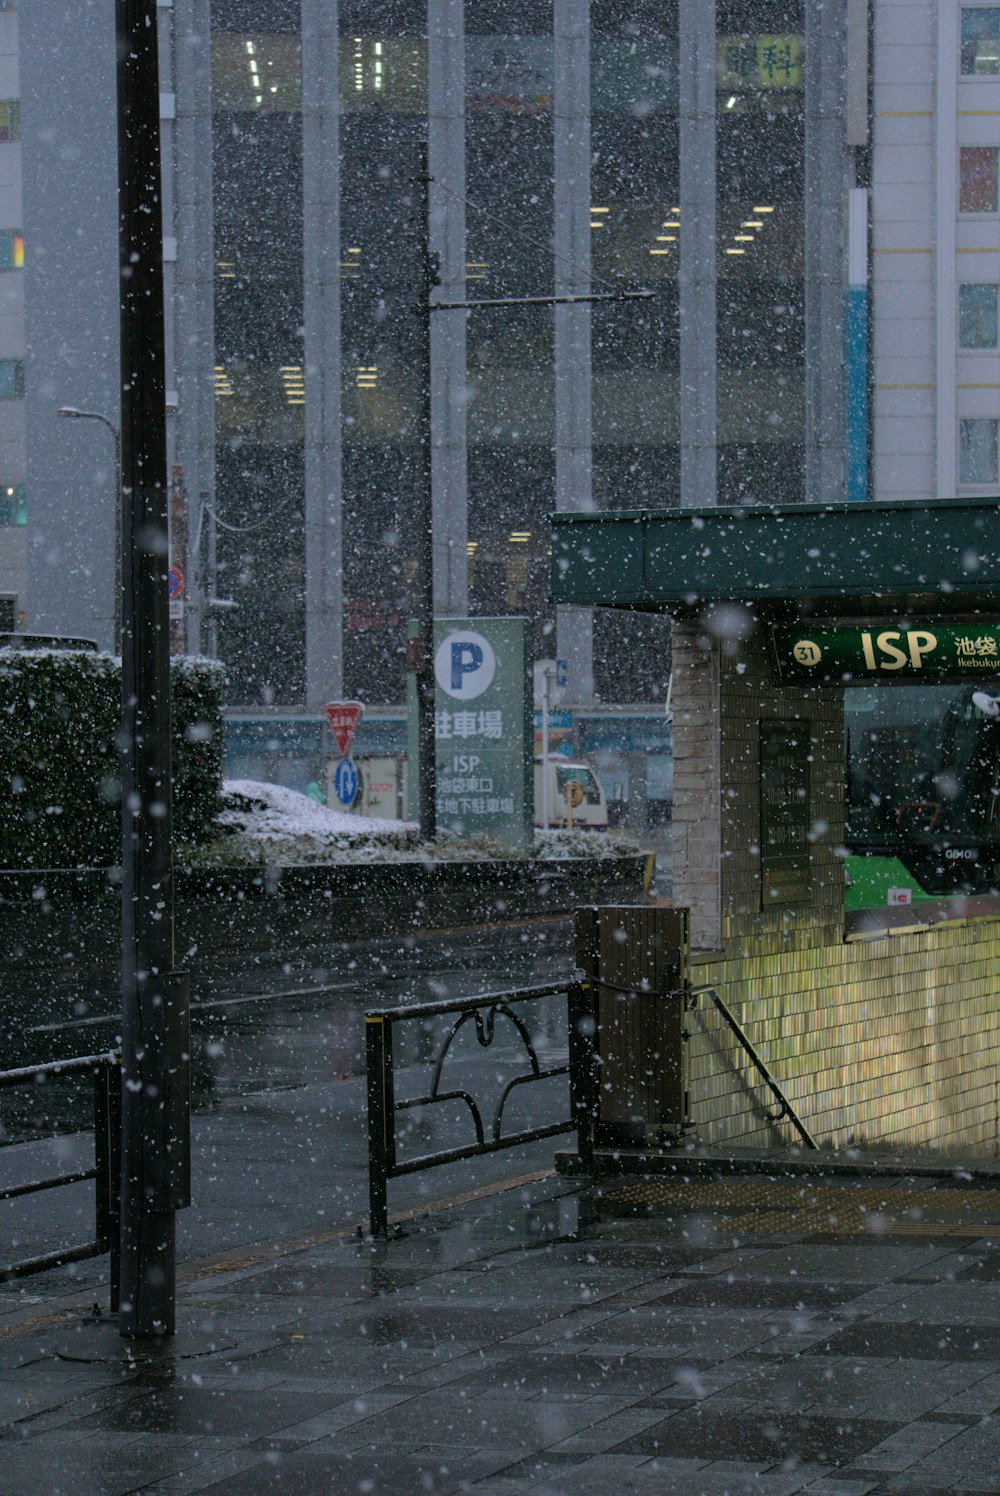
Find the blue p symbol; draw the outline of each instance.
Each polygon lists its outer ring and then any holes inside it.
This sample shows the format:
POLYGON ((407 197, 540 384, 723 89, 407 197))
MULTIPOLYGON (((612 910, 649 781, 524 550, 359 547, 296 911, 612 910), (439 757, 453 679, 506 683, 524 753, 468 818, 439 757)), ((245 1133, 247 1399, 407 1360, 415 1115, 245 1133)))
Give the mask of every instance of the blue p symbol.
POLYGON ((453 691, 461 691, 465 674, 474 672, 480 668, 483 662, 483 651, 478 645, 470 641, 451 643, 451 686, 453 691))

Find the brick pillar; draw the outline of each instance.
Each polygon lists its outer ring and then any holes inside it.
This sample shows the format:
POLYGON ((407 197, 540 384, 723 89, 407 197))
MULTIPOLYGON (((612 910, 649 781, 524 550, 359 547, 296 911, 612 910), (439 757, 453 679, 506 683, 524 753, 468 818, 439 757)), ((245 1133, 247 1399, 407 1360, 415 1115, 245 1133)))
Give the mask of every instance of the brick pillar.
POLYGON ((672 843, 674 904, 689 907, 691 948, 698 950, 728 949, 731 939, 753 942, 765 931, 824 927, 828 938, 843 916, 843 693, 836 689, 781 688, 773 682, 768 656, 765 626, 737 608, 719 608, 711 621, 722 635, 721 642, 698 620, 675 621, 673 628, 673 730, 674 786, 672 843), (810 847, 808 852, 810 896, 802 902, 769 904, 761 880, 761 802, 760 723, 787 722, 791 733, 799 726, 808 731, 810 847))
POLYGON ((673 903, 690 908, 690 941, 694 949, 716 949, 721 943, 722 890, 721 885, 720 676, 717 646, 697 620, 674 621, 672 632, 673 779, 672 839, 672 873, 673 903))

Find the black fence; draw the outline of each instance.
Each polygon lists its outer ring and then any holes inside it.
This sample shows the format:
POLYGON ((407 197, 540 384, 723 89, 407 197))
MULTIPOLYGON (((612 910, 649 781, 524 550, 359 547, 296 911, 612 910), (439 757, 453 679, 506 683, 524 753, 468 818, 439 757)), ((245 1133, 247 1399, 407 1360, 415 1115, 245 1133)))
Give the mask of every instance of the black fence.
POLYGON ((579 981, 481 994, 477 996, 375 1011, 366 1015, 366 1038, 369 1140, 370 1225, 372 1236, 385 1236, 388 1231, 387 1183, 390 1179, 576 1130, 580 1152, 587 1167, 591 1158, 596 1090, 596 1015, 593 985, 579 981), (467 1088, 444 1085, 445 1068, 459 1034, 470 1025, 480 1046, 489 1049, 498 1035, 498 1023, 515 1036, 523 1052, 525 1068, 506 1082, 488 1120, 474 1095, 467 1088), (456 1102, 468 1115, 472 1141, 411 1158, 397 1158, 397 1120, 401 1112, 456 1102), (393 1034, 399 1026, 452 1016, 435 1055, 423 1057, 430 1068, 430 1080, 425 1092, 397 1100, 393 1034), (546 1082, 564 1075, 569 1080, 568 1116, 556 1121, 504 1133, 504 1111, 511 1094, 527 1086, 546 1082), (567 1063, 544 1068, 540 1063, 525 1015, 525 1006, 565 996, 567 1063))
POLYGON ((94 1166, 24 1183, 0 1188, 0 1201, 11 1200, 91 1180, 95 1182, 95 1231, 92 1241, 58 1248, 47 1254, 0 1266, 0 1281, 43 1271, 51 1268, 109 1253, 111 1258, 111 1309, 118 1309, 120 1271, 119 1250, 120 1194, 121 1080, 120 1057, 116 1052, 64 1060, 0 1072, 0 1089, 46 1084, 56 1080, 90 1074, 93 1080, 94 1166))

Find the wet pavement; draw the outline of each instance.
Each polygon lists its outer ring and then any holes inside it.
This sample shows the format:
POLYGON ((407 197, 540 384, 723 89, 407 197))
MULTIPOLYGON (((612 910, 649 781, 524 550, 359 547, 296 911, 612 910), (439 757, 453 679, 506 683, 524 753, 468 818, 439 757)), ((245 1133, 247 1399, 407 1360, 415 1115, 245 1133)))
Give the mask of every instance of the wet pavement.
MULTIPOLYGON (((178 1216, 178 1249, 182 1259, 228 1251, 263 1238, 325 1229, 333 1221, 360 1220, 367 1207, 367 1138, 363 1016, 369 1007, 423 1003, 526 983, 559 979, 571 969, 571 929, 562 920, 511 925, 502 931, 460 931, 399 945, 355 943, 331 953, 318 991, 302 991, 281 980, 280 962, 267 975, 255 970, 249 991, 234 978, 223 999, 194 1015, 193 1206, 178 1216)), ((82 1184, 0 1204, 0 1262, 19 1260, 93 1237, 93 1186, 82 1184)), ((94 1154, 89 1133, 64 1134, 0 1148, 0 1184, 15 1185, 89 1166, 94 1154)), ((502 1031, 488 1051, 469 1035, 453 1050, 453 1075, 492 1107, 499 1090, 523 1065, 523 1053, 502 1031)), ((454 1166, 392 1183, 389 1204, 402 1208, 512 1173, 508 1156, 454 1166)), ((402 1025, 397 1031, 396 1061, 401 1095, 425 1090, 432 1064, 451 1019, 402 1025)), ((401 1131, 421 1152, 432 1145, 467 1142, 468 1118, 440 1107, 432 1123, 414 1109, 401 1131)), ((566 1015, 554 998, 531 1018, 534 1043, 545 1064, 566 1060, 566 1015)), ((29 1106, 58 1119, 56 1085, 27 1089, 29 1106)), ((514 1172, 552 1165, 552 1142, 521 1154, 514 1172)), ((568 1116, 568 1102, 553 1084, 535 1112, 535 1120, 552 1120, 552 1107, 568 1116)), ((100 1269, 83 1264, 75 1271, 80 1282, 99 1282, 100 1269)), ((81 1126, 93 1107, 81 1088, 81 1126)), ((10 1290, 0 1287, 0 1312, 10 1290)))
POLYGON ((790 1177, 776 1155, 769 1174, 608 1180, 600 1187, 551 1174, 501 1189, 497 1183, 427 1214, 409 1207, 399 1237, 380 1244, 359 1238, 344 1219, 295 1235, 262 1236, 237 1252, 186 1262, 181 1273, 177 1338, 164 1346, 127 1346, 107 1319, 86 1316, 94 1292, 52 1273, 0 1302, 0 1489, 26 1496, 127 1493, 372 1493, 377 1496, 473 1491, 482 1496, 601 1496, 616 1489, 644 1496, 772 1496, 1000 1492, 1000 1176, 965 1185, 953 1177, 865 1177, 816 1172, 790 1177))

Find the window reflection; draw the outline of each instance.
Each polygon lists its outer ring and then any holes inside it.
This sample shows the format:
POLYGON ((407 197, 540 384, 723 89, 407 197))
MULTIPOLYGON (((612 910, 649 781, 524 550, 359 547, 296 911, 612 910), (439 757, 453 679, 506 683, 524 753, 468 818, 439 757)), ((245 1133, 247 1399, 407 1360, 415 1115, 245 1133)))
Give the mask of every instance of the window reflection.
POLYGON ((718 254, 717 330, 718 378, 718 494, 720 503, 799 502, 804 498, 804 19, 801 4, 767 0, 730 0, 717 8, 717 232, 718 254))
POLYGON ((961 75, 997 75, 1000 70, 1000 7, 969 7, 962 9, 961 28, 961 75))
POLYGON ((959 209, 961 213, 996 213, 998 206, 998 148, 991 146, 970 146, 960 148, 959 209))
POLYGON ((994 419, 971 418, 960 420, 959 480, 962 484, 973 485, 995 484, 998 480, 998 422, 994 419))
POLYGON ((998 288, 996 284, 976 284, 966 283, 959 286, 959 344, 962 349, 996 349, 998 338, 998 288))

